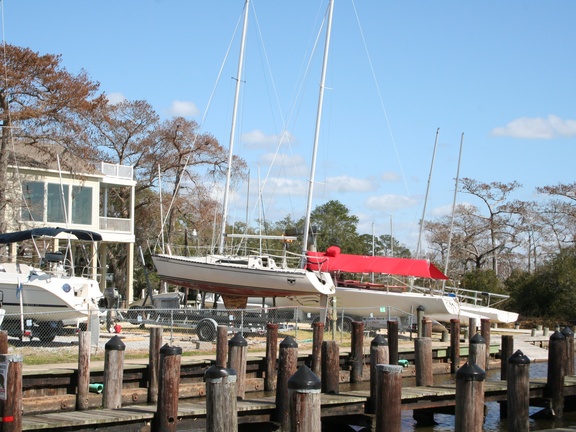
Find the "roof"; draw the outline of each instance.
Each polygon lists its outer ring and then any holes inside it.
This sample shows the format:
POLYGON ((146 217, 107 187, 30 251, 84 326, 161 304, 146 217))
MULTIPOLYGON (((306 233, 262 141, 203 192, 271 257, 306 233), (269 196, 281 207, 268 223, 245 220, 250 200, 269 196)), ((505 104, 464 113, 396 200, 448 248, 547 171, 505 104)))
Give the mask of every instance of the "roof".
POLYGON ((325 252, 308 252, 308 261, 307 268, 311 270, 318 270, 330 272, 340 271, 354 273, 377 273, 394 275, 418 277, 443 280, 450 279, 440 271, 440 270, 427 260, 404 258, 397 258, 378 256, 369 256, 346 254, 340 253, 340 248, 336 246, 332 246, 325 252))
POLYGON ((25 167, 30 168, 43 169, 68 172, 80 174, 98 174, 95 164, 90 162, 89 156, 75 154, 63 146, 58 144, 36 143, 30 144, 26 144, 19 142, 14 145, 9 154, 9 165, 17 165, 21 168, 25 167), (58 163, 59 158, 60 167, 58 163))

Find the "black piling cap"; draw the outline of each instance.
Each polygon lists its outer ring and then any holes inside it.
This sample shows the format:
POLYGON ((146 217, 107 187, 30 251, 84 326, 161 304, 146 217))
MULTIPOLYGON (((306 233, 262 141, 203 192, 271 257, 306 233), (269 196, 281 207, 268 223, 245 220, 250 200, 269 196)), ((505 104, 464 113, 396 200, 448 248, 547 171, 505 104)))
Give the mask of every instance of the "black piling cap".
POLYGON ((231 368, 227 368, 220 366, 214 365, 207 369, 204 375, 204 381, 211 379, 225 378, 232 375, 237 375, 236 371, 231 368))
POLYGON ((565 336, 559 331, 555 331, 550 337, 550 341, 552 341, 565 340, 565 336))
POLYGON ((384 335, 380 334, 379 334, 371 341, 371 345, 372 347, 379 346, 387 346, 388 344, 387 340, 385 339, 384 335))
POLYGON ((167 356, 182 355, 182 348, 165 344, 160 350, 160 355, 167 356))
POLYGON ((110 339, 105 345, 105 350, 113 350, 124 351, 126 347, 126 346, 118 335, 116 335, 110 339))
POLYGON ((570 337, 574 337, 574 333, 570 327, 566 326, 561 332, 566 338, 570 337))
POLYGON ((484 338, 482 337, 480 333, 476 333, 470 340, 470 344, 485 344, 486 342, 484 338))
POLYGON ((417 311, 425 311, 425 307, 422 305, 421 305, 417 307, 417 311))
POLYGON ((297 390, 321 390, 321 381, 316 374, 313 373, 305 364, 298 369, 296 373, 290 377, 287 383, 288 389, 297 390))
POLYGON ((247 341, 240 333, 236 333, 234 337, 228 342, 228 346, 231 347, 243 347, 248 345, 247 341))
POLYGON ((297 343, 291 336, 287 336, 280 344, 280 348, 298 348, 298 344, 297 343))
POLYGON ((509 357, 508 362, 509 364, 518 365, 523 365, 530 364, 530 359, 526 356, 525 356, 521 350, 517 350, 513 355, 509 357))
POLYGON ((467 361, 456 373, 456 380, 473 381, 484 381, 486 376, 485 371, 481 369, 477 364, 470 365, 467 361))

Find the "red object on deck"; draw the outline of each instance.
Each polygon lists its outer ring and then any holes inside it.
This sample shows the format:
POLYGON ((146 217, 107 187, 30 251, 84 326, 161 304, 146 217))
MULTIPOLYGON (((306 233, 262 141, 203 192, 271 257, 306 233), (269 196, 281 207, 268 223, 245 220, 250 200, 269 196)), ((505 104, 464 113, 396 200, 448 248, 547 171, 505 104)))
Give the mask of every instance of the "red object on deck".
POLYGON ((324 252, 307 252, 308 260, 307 267, 309 270, 333 272, 339 271, 353 273, 376 273, 406 276, 410 276, 444 280, 449 278, 445 275, 428 260, 405 258, 395 258, 379 256, 370 256, 346 254, 340 253, 340 248, 336 246, 331 246, 324 252))
POLYGON ((117 333, 121 333, 121 326, 118 324, 117 323, 114 327, 114 332, 117 333))

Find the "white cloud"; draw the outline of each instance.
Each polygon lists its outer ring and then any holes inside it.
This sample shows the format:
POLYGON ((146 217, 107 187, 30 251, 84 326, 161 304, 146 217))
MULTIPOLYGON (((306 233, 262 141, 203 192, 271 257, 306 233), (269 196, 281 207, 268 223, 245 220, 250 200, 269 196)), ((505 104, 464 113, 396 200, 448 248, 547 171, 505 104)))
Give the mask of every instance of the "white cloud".
POLYGON ((265 148, 274 147, 282 140, 283 143, 288 142, 292 142, 294 137, 288 132, 286 130, 280 138, 278 135, 272 134, 266 134, 262 131, 258 129, 253 130, 253 131, 242 134, 241 141, 246 144, 250 148, 265 148))
POLYGON ((386 195, 374 196, 371 197, 366 200, 366 206, 370 209, 377 210, 383 212, 388 212, 388 213, 405 208, 409 208, 419 204, 418 200, 411 198, 407 196, 390 194, 384 194, 386 195))
POLYGON ((115 105, 122 102, 126 101, 126 97, 121 93, 115 92, 116 93, 111 93, 106 95, 108 99, 110 105, 115 105))
POLYGON ((189 101, 182 101, 176 100, 172 102, 169 111, 170 115, 176 117, 193 117, 199 115, 199 110, 193 102, 189 101))
POLYGON ((330 177, 326 179, 326 190, 342 193, 347 192, 363 192, 373 190, 376 188, 372 181, 366 179, 356 178, 348 176, 338 176, 336 177, 330 177))
POLYGON ((550 139, 560 137, 576 136, 576 120, 564 120, 554 115, 550 115, 546 118, 529 118, 525 117, 516 119, 510 122, 506 126, 495 128, 490 133, 495 136, 505 136, 517 138, 534 139, 550 139))
POLYGON ((388 171, 381 174, 381 179, 386 182, 395 182, 400 181, 402 177, 399 173, 391 171, 388 171))

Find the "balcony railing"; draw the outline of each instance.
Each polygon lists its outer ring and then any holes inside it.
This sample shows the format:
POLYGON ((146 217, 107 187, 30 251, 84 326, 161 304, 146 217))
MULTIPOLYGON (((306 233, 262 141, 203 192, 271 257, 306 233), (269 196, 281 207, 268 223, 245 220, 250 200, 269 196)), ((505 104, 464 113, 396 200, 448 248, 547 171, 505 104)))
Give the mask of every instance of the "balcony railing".
POLYGON ((99 217, 99 229, 103 231, 112 231, 122 233, 131 233, 131 220, 129 219, 118 218, 104 217, 99 217))
POLYGON ((133 180, 133 166, 128 166, 101 162, 101 169, 100 167, 101 172, 107 176, 112 177, 133 180))

